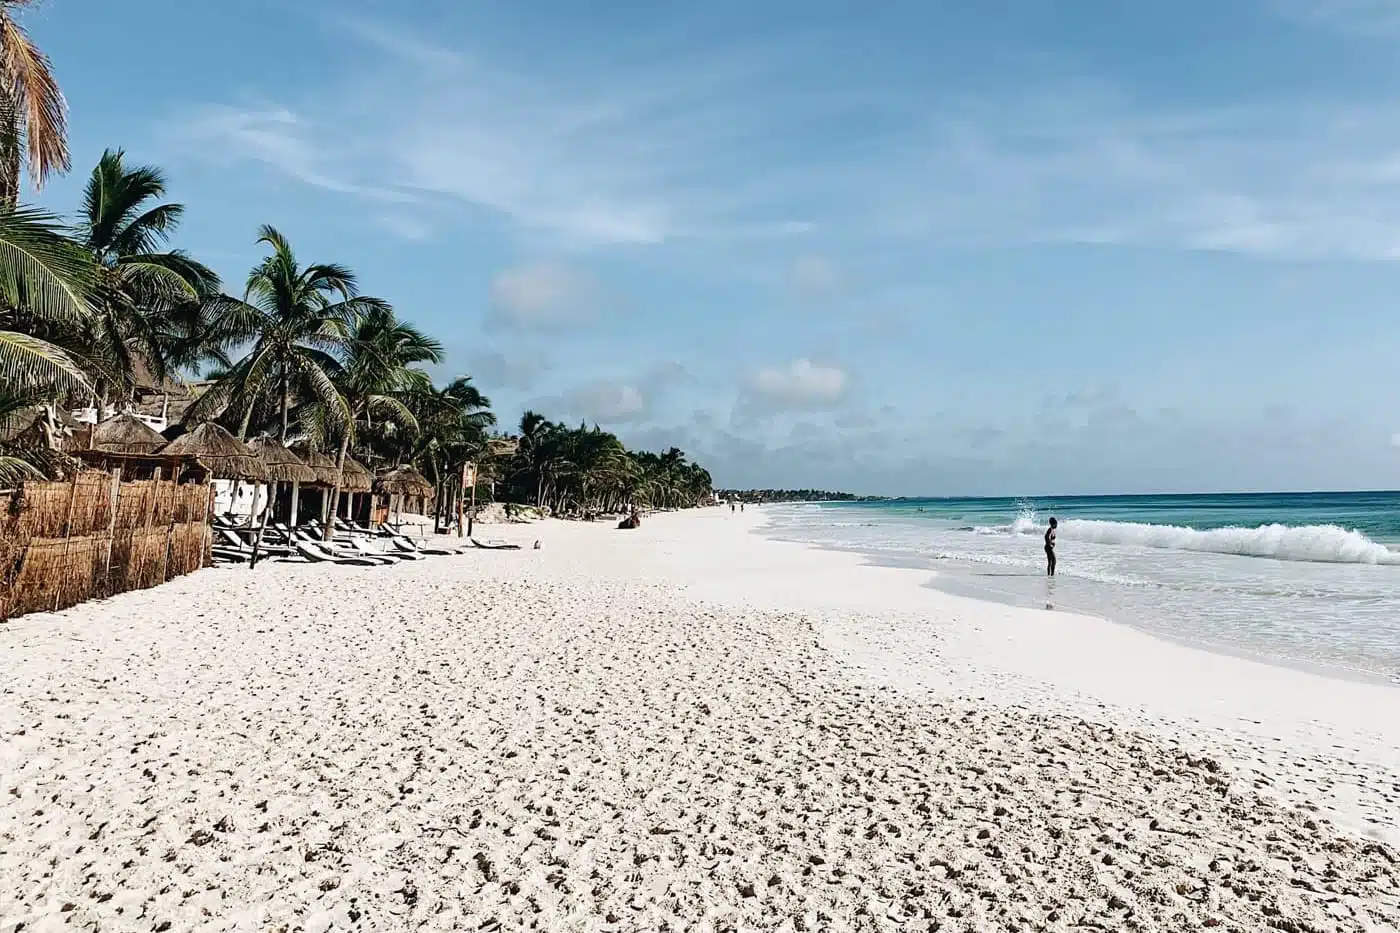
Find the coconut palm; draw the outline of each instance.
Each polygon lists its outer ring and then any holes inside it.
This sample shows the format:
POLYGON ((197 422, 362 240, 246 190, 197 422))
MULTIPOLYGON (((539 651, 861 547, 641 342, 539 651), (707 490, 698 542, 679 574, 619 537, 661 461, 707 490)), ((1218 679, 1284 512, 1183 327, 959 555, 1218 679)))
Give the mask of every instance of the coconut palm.
POLYGON ((440 511, 456 508, 448 498, 457 494, 459 485, 453 481, 468 462, 480 462, 486 455, 488 437, 487 432, 497 421, 489 409, 491 402, 474 385, 470 377, 459 377, 441 389, 430 387, 406 400, 416 415, 418 426, 410 457, 433 482, 440 494, 438 505, 440 511))
MULTIPOLYGON (((347 324, 335 365, 331 369, 331 381, 343 405, 344 417, 335 417, 335 412, 320 399, 307 407, 300 422, 309 440, 320 447, 328 437, 339 434, 338 472, 342 471, 351 445, 361 432, 390 437, 410 437, 418 428, 417 414, 407 400, 432 389, 430 380, 417 364, 441 362, 443 353, 440 343, 409 324, 398 319, 385 303, 373 303, 359 310, 347 324)), ((331 492, 331 508, 328 513, 327 534, 339 503, 340 483, 331 492)))
POLYGON ((0 386, 0 488, 11 487, 25 480, 52 477, 62 470, 67 461, 66 457, 45 443, 27 443, 14 440, 15 429, 23 429, 35 415, 36 405, 40 400, 38 395, 12 391, 0 386))
POLYGON ((35 4, 36 0, 0 0, 0 207, 17 207, 22 170, 26 169, 37 189, 52 173, 66 171, 70 165, 66 131, 66 104, 47 57, 34 45, 14 16, 21 9, 35 4))
POLYGON ((41 388, 50 394, 88 387, 82 361, 64 347, 91 322, 90 301, 95 286, 95 270, 90 256, 64 234, 56 218, 30 208, 8 209, 0 206, 0 386, 17 393, 41 388))
POLYGON ((206 352, 202 310, 219 289, 219 278, 212 270, 180 251, 162 250, 183 215, 183 204, 160 202, 167 188, 162 171, 150 166, 126 167, 122 150, 105 152, 87 182, 77 238, 94 257, 99 272, 96 300, 97 321, 92 331, 92 357, 100 359, 109 376, 108 393, 125 398, 134 383, 139 362, 160 382, 171 378, 179 368, 199 362, 206 352))
POLYGON ((202 420, 228 409, 238 417, 238 435, 245 438, 254 409, 269 400, 279 415, 278 440, 285 445, 293 399, 315 403, 332 424, 347 425, 353 416, 334 379, 340 367, 338 356, 346 352, 356 318, 390 306, 379 299, 359 295, 354 273, 342 265, 327 263, 300 265, 288 240, 273 227, 264 226, 257 241, 273 251, 250 273, 243 301, 226 298, 219 302, 210 324, 210 339, 221 346, 244 344, 250 347, 187 412, 186 420, 202 420))

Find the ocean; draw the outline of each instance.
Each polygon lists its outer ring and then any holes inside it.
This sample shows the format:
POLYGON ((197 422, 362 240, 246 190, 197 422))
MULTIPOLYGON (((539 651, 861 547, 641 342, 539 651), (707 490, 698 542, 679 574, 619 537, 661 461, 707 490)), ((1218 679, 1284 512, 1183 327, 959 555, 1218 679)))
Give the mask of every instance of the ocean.
POLYGON ((1181 643, 1344 677, 1400 683, 1400 492, 1317 493, 938 499, 772 506, 769 533, 783 539, 860 552, 880 561, 937 571, 931 585, 948 592, 1015 605, 1101 616, 1181 643), (1046 579, 1042 536, 1050 515, 1059 518, 1057 577, 1046 579))

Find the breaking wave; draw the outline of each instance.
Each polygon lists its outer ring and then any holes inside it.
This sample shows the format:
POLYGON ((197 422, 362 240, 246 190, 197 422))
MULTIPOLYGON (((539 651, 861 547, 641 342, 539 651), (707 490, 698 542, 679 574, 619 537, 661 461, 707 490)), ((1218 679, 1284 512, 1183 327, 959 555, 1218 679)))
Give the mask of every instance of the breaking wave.
MULTIPOLYGON (((1336 525, 1291 526, 1280 524, 1200 530, 1182 526, 1078 519, 1068 519, 1059 524, 1060 541, 1133 546, 1257 557, 1303 562, 1400 565, 1400 553, 1372 540, 1362 533, 1336 525)), ((1035 514, 1023 511, 1011 525, 978 529, 979 533, 1043 534, 1043 525, 1036 521, 1035 514)))

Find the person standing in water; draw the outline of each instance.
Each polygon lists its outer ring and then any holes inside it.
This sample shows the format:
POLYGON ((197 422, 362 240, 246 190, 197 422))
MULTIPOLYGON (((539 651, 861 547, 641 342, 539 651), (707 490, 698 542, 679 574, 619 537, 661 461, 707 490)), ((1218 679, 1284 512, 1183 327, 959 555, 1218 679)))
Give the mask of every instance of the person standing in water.
POLYGON ((1044 537, 1047 566, 1047 575, 1053 577, 1056 572, 1056 555, 1055 551, 1058 520, 1052 516, 1049 520, 1049 526, 1044 537))

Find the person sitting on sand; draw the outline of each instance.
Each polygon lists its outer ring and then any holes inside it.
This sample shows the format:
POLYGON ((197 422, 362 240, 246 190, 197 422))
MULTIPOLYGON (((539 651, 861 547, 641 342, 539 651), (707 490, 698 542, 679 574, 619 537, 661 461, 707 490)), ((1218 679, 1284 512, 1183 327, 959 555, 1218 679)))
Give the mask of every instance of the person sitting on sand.
POLYGON ((1056 572, 1056 557, 1055 550, 1058 520, 1052 516, 1049 520, 1049 526, 1044 537, 1047 562, 1047 575, 1053 577, 1056 572))
POLYGON ((617 527, 621 530, 628 530, 638 528, 640 524, 640 514, 638 509, 634 507, 630 515, 621 521, 617 527))

